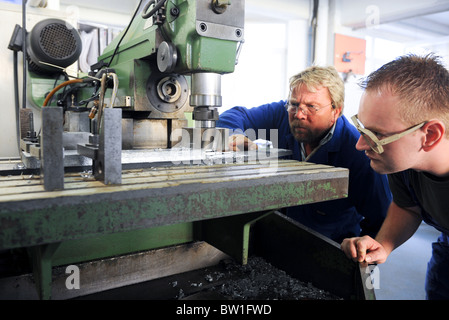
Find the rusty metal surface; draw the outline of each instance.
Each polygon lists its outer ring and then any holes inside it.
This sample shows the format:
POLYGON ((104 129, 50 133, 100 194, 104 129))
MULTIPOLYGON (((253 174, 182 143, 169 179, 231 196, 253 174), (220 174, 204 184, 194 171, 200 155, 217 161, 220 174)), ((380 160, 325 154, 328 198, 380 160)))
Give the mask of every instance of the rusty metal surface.
POLYGON ((64 190, 49 192, 45 191, 39 178, 34 176, 12 176, 0 177, 0 249, 24 247, 75 239, 80 239, 93 236, 185 222, 190 222, 245 213, 269 210, 319 201, 335 199, 347 196, 348 170, 321 165, 291 161, 272 160, 261 163, 247 163, 214 165, 162 167, 123 171, 122 185, 106 185, 85 174, 66 174, 64 181, 64 190))

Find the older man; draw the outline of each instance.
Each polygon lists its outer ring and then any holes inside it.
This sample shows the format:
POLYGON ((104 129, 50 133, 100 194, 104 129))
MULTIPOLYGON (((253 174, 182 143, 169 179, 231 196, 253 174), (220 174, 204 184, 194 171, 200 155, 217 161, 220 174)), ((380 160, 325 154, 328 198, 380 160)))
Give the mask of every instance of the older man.
POLYGON ((275 147, 292 150, 292 159, 346 168, 350 169, 348 198, 288 208, 285 212, 288 216, 338 242, 350 235, 376 235, 385 217, 387 209, 391 201, 391 195, 386 177, 375 172, 369 167, 369 160, 364 153, 355 149, 359 134, 355 128, 342 114, 344 103, 344 84, 335 68, 313 66, 292 77, 290 81, 290 95, 287 101, 276 102, 249 109, 242 107, 235 107, 221 114, 217 126, 230 128, 235 135, 229 141, 232 149, 255 148, 253 143, 244 133, 255 134, 250 138, 257 139, 259 134, 265 134, 262 138, 272 141, 275 147), (276 136, 269 136, 276 129, 276 136))
POLYGON ((449 299, 449 129, 449 73, 436 57, 431 55, 423 57, 408 55, 399 58, 385 65, 370 75, 364 83, 365 90, 360 103, 359 114, 352 119, 362 134, 356 146, 358 150, 365 152, 371 161, 371 166, 378 172, 388 174, 393 200, 384 223, 375 240, 370 237, 345 239, 342 244, 342 248, 348 257, 360 262, 381 263, 385 261, 390 253, 413 235, 423 220, 443 233, 432 246, 433 251, 428 267, 426 279, 426 291, 428 299, 449 299))

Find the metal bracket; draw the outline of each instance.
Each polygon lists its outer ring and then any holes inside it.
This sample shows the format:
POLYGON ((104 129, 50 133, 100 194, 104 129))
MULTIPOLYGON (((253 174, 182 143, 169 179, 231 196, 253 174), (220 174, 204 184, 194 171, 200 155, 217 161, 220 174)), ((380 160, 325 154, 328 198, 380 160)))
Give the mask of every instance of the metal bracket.
POLYGON ((248 260, 250 241, 250 230, 252 225, 259 220, 273 213, 273 211, 266 212, 260 212, 208 220, 197 222, 195 231, 197 238, 205 241, 234 258, 237 261, 245 265, 247 264, 248 260))
POLYGON ((92 135, 89 139, 91 143, 84 145, 78 144, 77 149, 79 154, 93 159, 93 174, 96 179, 102 181, 106 184, 121 184, 122 176, 122 165, 121 161, 122 155, 122 127, 121 123, 122 117, 122 110, 118 108, 105 108, 103 112, 103 121, 99 135, 92 135))
POLYGON ((44 188, 48 191, 60 190, 64 189, 64 159, 63 136, 63 111, 61 107, 44 107, 42 110, 42 118, 41 165, 41 175, 43 176, 44 188))
POLYGON ((94 160, 94 175, 96 179, 104 181, 105 184, 120 184, 122 175, 121 176, 122 167, 121 163, 122 141, 122 130, 121 126, 122 110, 113 108, 106 108, 104 111, 102 128, 100 134, 99 141, 98 158, 94 160))

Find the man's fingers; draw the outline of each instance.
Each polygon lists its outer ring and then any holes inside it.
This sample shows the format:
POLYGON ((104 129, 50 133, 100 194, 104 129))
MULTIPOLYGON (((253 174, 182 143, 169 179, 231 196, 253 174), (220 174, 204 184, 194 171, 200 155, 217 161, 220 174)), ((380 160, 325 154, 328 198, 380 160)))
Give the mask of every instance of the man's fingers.
POLYGON ((257 150, 258 148, 257 144, 253 143, 252 141, 248 140, 248 144, 249 148, 247 149, 252 150, 257 150))
POLYGON ((349 239, 344 239, 342 243, 341 244, 341 248, 347 257, 348 258, 354 260, 356 260, 357 256, 356 239, 358 238, 347 238, 349 239))
POLYGON ((356 242, 356 251, 357 261, 359 262, 361 262, 365 261, 366 258, 367 248, 365 241, 362 240, 364 239, 361 239, 356 242))
POLYGON ((344 239, 341 244, 341 248, 349 259, 351 259, 356 262, 362 263, 363 262, 372 263, 376 263, 380 264, 385 262, 388 256, 388 254, 385 249, 380 243, 368 236, 362 236, 364 237, 359 237, 344 239))
POLYGON ((238 134, 239 135, 234 135, 230 136, 229 141, 229 148, 233 151, 255 150, 256 150, 258 146, 245 136, 238 134))
POLYGON ((369 263, 375 263, 380 264, 385 262, 387 258, 387 256, 384 250, 381 249, 383 248, 378 248, 378 249, 371 251, 368 252, 365 258, 365 261, 369 263))
POLYGON ((374 254, 369 250, 373 249, 374 240, 372 238, 364 236, 366 237, 359 237, 347 239, 343 240, 341 246, 347 257, 357 262, 361 262, 365 261, 370 262, 373 258, 372 254, 374 254))

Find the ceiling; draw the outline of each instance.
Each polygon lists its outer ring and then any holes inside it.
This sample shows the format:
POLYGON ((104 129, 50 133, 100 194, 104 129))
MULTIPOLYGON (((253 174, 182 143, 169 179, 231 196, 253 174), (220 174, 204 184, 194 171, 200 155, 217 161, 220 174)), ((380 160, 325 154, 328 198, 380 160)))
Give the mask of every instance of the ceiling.
POLYGON ((431 14, 400 20, 396 22, 391 22, 381 26, 381 31, 388 33, 392 32, 391 37, 395 36, 399 41, 403 39, 403 42, 439 42, 444 41, 448 42, 449 32, 449 11, 442 12, 431 14))
POLYGON ((116 12, 126 14, 133 14, 140 0, 60 0, 60 3, 67 6, 72 5, 86 7, 99 10, 116 12))
MULTIPOLYGON (((366 34, 402 42, 426 42, 444 41, 449 42, 449 0, 434 0, 430 1, 414 0, 327 0, 336 2, 342 16, 342 25, 357 30, 363 29, 366 34), (369 13, 368 8, 372 7, 374 2, 379 12, 379 24, 372 28, 366 28, 366 18, 369 13)), ((247 17, 266 20, 308 19, 310 14, 310 7, 313 0, 245 0, 247 17)), ((77 5, 94 9, 111 11, 132 15, 140 0, 59 0, 62 5, 77 5)))
POLYGON ((393 1, 389 0, 336 0, 340 5, 340 11, 342 18, 341 24, 356 30, 363 30, 365 34, 385 38, 391 40, 402 42, 410 42, 433 41, 439 38, 449 36, 449 0, 434 0, 430 1, 414 0, 397 0, 393 1), (372 26, 366 26, 371 22, 372 26))

